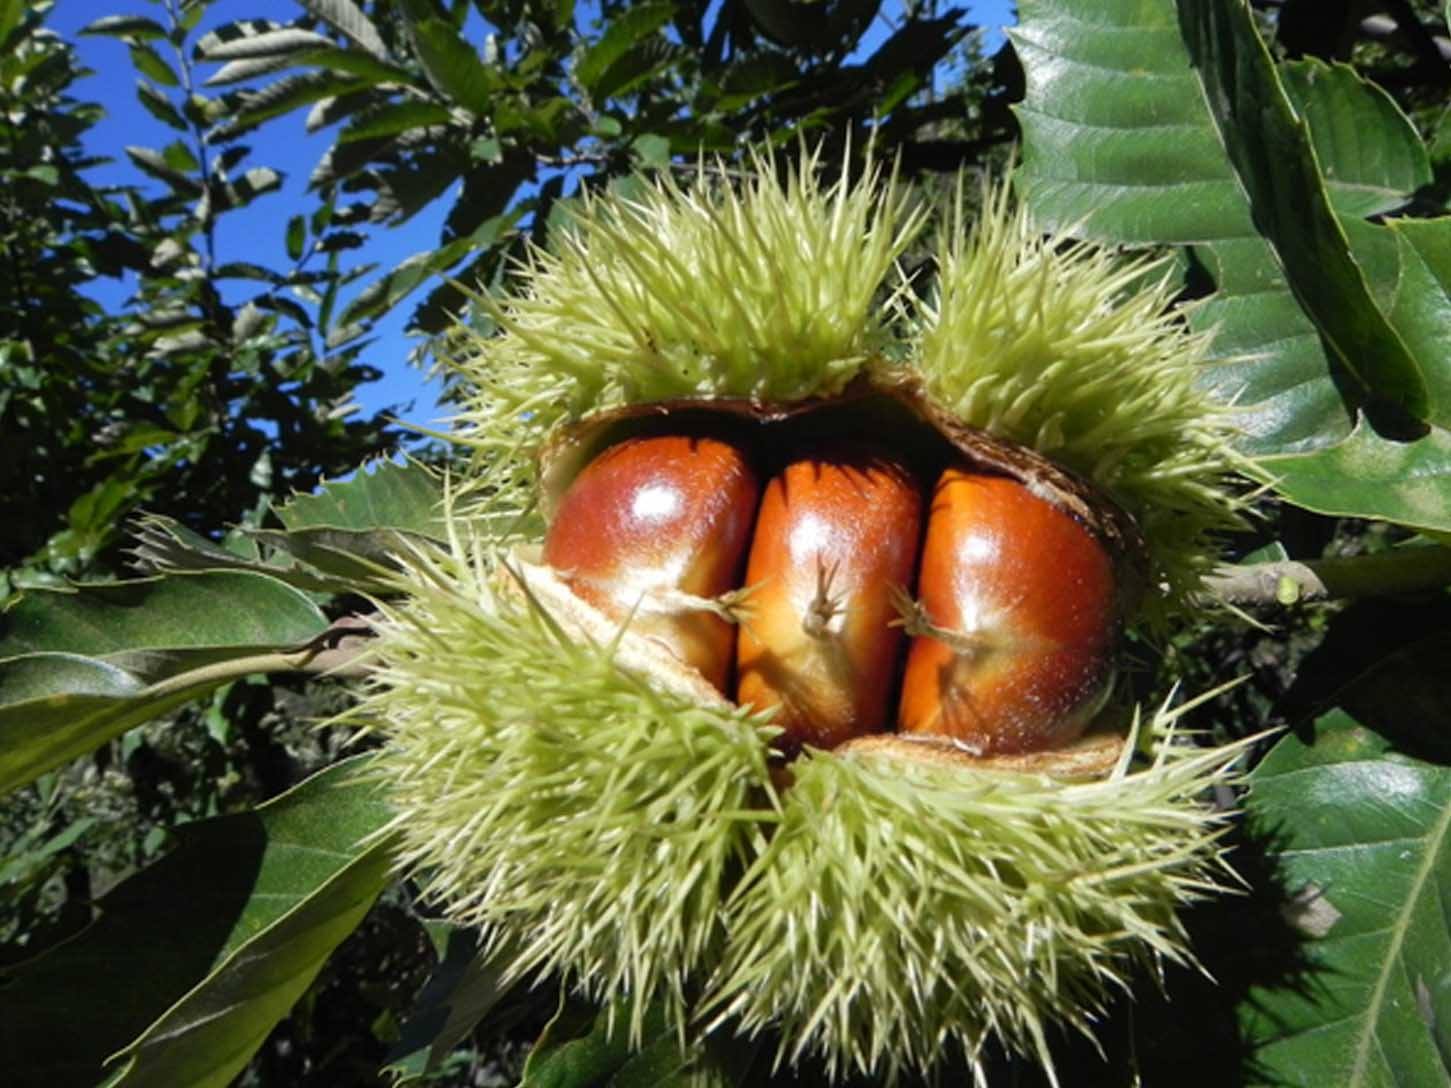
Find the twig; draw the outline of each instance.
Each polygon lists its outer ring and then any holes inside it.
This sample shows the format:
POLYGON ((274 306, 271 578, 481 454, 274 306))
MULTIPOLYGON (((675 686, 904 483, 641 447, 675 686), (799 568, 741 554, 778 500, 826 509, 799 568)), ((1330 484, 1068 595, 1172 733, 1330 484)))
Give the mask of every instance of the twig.
POLYGON ((1290 560, 1221 567, 1205 581, 1208 596, 1231 606, 1244 607, 1277 605, 1282 606, 1335 599, 1386 596, 1431 590, 1451 585, 1451 546, 1411 546, 1367 555, 1300 561, 1290 560))

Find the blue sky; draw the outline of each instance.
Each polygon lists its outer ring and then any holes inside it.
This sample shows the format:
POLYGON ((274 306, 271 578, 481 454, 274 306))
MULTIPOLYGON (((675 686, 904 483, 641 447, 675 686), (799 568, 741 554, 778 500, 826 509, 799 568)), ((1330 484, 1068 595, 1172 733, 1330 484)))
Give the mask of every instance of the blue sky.
MULTIPOLYGON (((176 137, 142 109, 134 93, 135 76, 124 43, 103 37, 78 37, 77 30, 103 15, 144 14, 164 21, 163 9, 144 0, 58 0, 48 25, 77 45, 83 63, 95 73, 73 87, 77 97, 105 105, 108 115, 90 134, 89 150, 115 161, 91 174, 97 183, 137 180, 123 149, 127 144, 162 148, 176 137)), ((330 133, 307 134, 301 114, 284 117, 264 126, 247 140, 253 151, 244 165, 270 166, 286 175, 282 190, 259 199, 252 207, 219 219, 218 247, 225 259, 275 263, 283 252, 283 234, 289 216, 312 206, 305 194, 307 178, 329 144, 330 133)), ((406 423, 430 425, 443 416, 436 402, 437 384, 405 360, 416 342, 403 331, 413 305, 422 295, 422 290, 405 301, 374 328, 375 341, 363 358, 383 372, 383 379, 360 388, 357 397, 367 414, 389 407, 406 423)), ((450 191, 402 226, 373 231, 368 244, 348 255, 359 263, 375 262, 383 269, 436 246, 444 218, 457 192, 450 191)), ((284 22, 295 18, 300 6, 292 0, 217 0, 199 30, 243 18, 268 18, 284 22)), ((985 29, 989 51, 1001 44, 1001 27, 1013 20, 1011 0, 968 1, 971 20, 985 29)), ((888 20, 902 10, 898 0, 887 0, 873 29, 863 41, 867 52, 887 34, 888 20)), ((102 285, 100 296, 108 304, 124 298, 134 284, 102 285)))

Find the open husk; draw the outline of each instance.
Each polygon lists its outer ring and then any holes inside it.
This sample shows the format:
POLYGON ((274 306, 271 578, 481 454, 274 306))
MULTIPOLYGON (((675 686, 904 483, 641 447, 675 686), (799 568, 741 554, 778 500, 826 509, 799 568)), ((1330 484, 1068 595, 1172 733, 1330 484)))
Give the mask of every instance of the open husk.
POLYGON ((1082 1030, 1144 964, 1192 959, 1177 910, 1226 883, 1209 789, 1233 781, 1238 748, 1198 748, 1174 734, 1175 706, 1121 714, 1064 751, 984 761, 939 738, 867 737, 830 752, 807 750, 784 775, 770 716, 735 707, 657 646, 590 608, 533 557, 555 496, 597 449, 664 415, 728 411, 761 428, 794 425, 822 413, 868 413, 918 442, 1018 478, 1092 528, 1131 589, 1124 621, 1169 625, 1211 565, 1213 534, 1236 524, 1225 418, 1193 385, 1204 344, 1171 314, 1172 289, 1150 262, 1044 241, 1002 191, 990 194, 970 234, 959 206, 938 246, 937 293, 908 306, 895 263, 925 222, 900 188, 879 170, 831 182, 811 155, 788 171, 758 156, 753 179, 737 186, 702 169, 691 185, 661 176, 632 197, 592 196, 553 250, 533 252, 513 295, 491 305, 498 336, 459 335, 457 371, 469 392, 455 432, 475 458, 449 508, 450 545, 418 551, 383 624, 371 694, 357 714, 384 737, 375 773, 391 790, 403 865, 445 913, 510 951, 515 975, 554 973, 584 994, 628 1011, 622 1028, 637 1035, 654 1009, 687 1038, 707 1029, 775 1034, 781 1061, 816 1058, 830 1071, 894 1078, 962 1059, 981 1077, 984 1048, 999 1045, 1053 1067, 1046 1032, 1055 1023, 1082 1030))

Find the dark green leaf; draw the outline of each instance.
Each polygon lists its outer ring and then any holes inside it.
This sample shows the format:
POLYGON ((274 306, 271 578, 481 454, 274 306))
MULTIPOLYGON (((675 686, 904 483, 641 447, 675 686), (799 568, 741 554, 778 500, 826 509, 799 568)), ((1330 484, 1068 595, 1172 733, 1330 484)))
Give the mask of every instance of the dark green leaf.
POLYGON ((200 165, 188 145, 184 141, 176 140, 161 151, 163 159, 167 166, 178 172, 192 174, 200 172, 200 165))
POLYGON ((184 826, 177 849, 103 898, 99 919, 78 937, 15 970, 0 991, 0 1047, 6 1073, 24 1084, 90 1088, 101 1079, 104 1059, 119 1051, 120 1085, 165 1085, 169 1088, 225 1084, 307 987, 332 949, 354 928, 389 878, 386 846, 368 840, 391 818, 375 788, 356 782, 366 757, 335 766, 250 813, 184 826))
POLYGON ((1385 91, 1361 78, 1352 68, 1308 59, 1284 65, 1279 71, 1285 89, 1298 114, 1306 121, 1318 161, 1327 171, 1324 185, 1338 215, 1348 220, 1389 213, 1403 207, 1411 195, 1433 180, 1425 149, 1414 127, 1385 91))
POLYGON ((346 307, 341 320, 344 325, 349 325, 364 319, 377 316, 391 308, 431 275, 434 265, 442 258, 450 254, 434 251, 413 255, 398 264, 388 274, 371 284, 346 307))
POLYGON ((501 982, 507 964, 482 958, 473 932, 451 926, 440 962, 416 1000, 401 1037, 389 1056, 384 1070, 400 1085, 415 1081, 438 1069, 450 1051, 494 1008, 510 989, 501 982))
MULTIPOLYGON (((674 45, 662 37, 655 37, 643 41, 620 58, 595 80, 594 94, 601 100, 629 95, 672 66, 678 60, 679 52, 674 45)), ((556 98, 554 102, 571 105, 566 99, 556 98)), ((547 130, 553 138, 553 128, 547 130)))
POLYGON ((266 560, 236 553, 196 534, 172 519, 154 515, 142 515, 133 527, 135 545, 132 554, 141 570, 167 573, 230 570, 265 574, 303 591, 315 593, 342 593, 352 589, 351 583, 327 577, 295 562, 291 556, 273 556, 266 560))
POLYGON ((174 70, 150 47, 142 44, 133 44, 129 50, 133 64, 142 74, 160 84, 170 87, 179 87, 182 83, 174 70))
POLYGON ((626 1015, 620 1010, 602 1010, 591 1016, 581 1007, 565 1003, 536 1043, 526 1063, 520 1088, 593 1088, 603 1084, 616 1088, 731 1088, 744 1082, 759 1046, 747 1040, 710 1038, 683 1043, 655 1009, 642 1026, 640 1046, 629 1046, 626 1015))
POLYGON ((489 117, 493 108, 493 97, 500 84, 497 74, 486 67, 478 55, 448 20, 430 17, 409 22, 409 28, 419 59, 430 82, 442 96, 478 116, 489 117))
POLYGON ((401 67, 380 61, 371 55, 360 51, 332 47, 312 49, 292 59, 295 64, 317 65, 336 73, 357 76, 371 84, 390 83, 418 85, 418 78, 401 67))
POLYGON ((1280 742, 1253 775, 1247 806, 1254 829, 1272 843, 1293 897, 1293 918, 1307 935, 1308 968, 1299 984, 1253 991, 1243 1010, 1259 1076, 1274 1082, 1354 1088, 1395 1084, 1445 1084, 1451 1055, 1451 933, 1444 907, 1451 895, 1451 769, 1389 754, 1385 741, 1339 711, 1319 721, 1312 744, 1293 737, 1280 742))
POLYGON ((301 259, 306 239, 306 223, 303 215, 294 215, 289 219, 285 235, 286 249, 289 258, 295 261, 301 259))
POLYGON ((30 590, 4 614, 0 659, 0 790, 1 794, 214 687, 252 671, 301 667, 305 662, 276 654, 308 643, 327 629, 327 621, 308 598, 274 578, 251 572, 211 572, 86 587, 75 591, 30 590))
POLYGON ((369 88, 367 82, 322 72, 309 72, 286 76, 258 90, 242 92, 233 103, 230 115, 213 130, 215 139, 228 139, 273 118, 312 103, 352 95, 369 88))
POLYGON ((447 124, 451 117, 449 110, 433 103, 411 101, 385 105, 359 112, 338 135, 338 143, 344 144, 390 136, 431 125, 447 124))
POLYGON ((137 98, 144 108, 160 122, 175 130, 184 132, 188 129, 185 121, 167 97, 150 83, 143 81, 137 81, 137 98))
MULTIPOLYGON (((1189 62, 1172 2, 1029 0, 1013 36, 1027 76, 1027 95, 1018 113, 1024 134, 1024 164, 1018 179, 1040 223, 1113 243, 1193 245, 1192 257, 1216 287, 1215 294, 1189 315, 1196 327, 1216 333, 1205 382, 1234 404, 1245 451, 1263 459, 1265 475, 1292 501, 1320 510, 1386 517, 1414 524, 1451 528, 1451 439, 1437 427, 1416 443, 1385 439, 1347 407, 1316 327, 1300 308, 1251 214, 1205 106, 1204 89, 1189 62), (1366 470, 1363 486, 1352 475, 1366 470)), ((1339 74, 1320 79, 1306 66, 1289 83, 1308 122, 1336 128, 1311 132, 1337 206, 1390 200, 1394 188, 1421 171, 1407 147, 1406 122, 1375 93, 1339 74), (1324 109, 1312 99, 1321 93, 1339 106, 1324 109)), ((1397 292, 1397 266, 1362 254, 1356 253, 1374 273, 1372 288, 1407 337, 1416 335, 1401 319, 1425 310, 1426 303, 1397 292)), ((1451 366, 1429 370, 1437 403, 1451 403, 1451 366)))
POLYGON ((610 23, 602 37, 581 56, 574 69, 575 80, 592 96, 596 96, 597 85, 604 75, 641 40, 657 32, 668 23, 675 13, 675 3, 650 1, 628 7, 610 23))
POLYGON ((163 155, 150 148, 129 146, 124 149, 128 157, 143 172, 164 182, 179 192, 191 195, 200 195, 202 187, 199 181, 169 166, 163 155))

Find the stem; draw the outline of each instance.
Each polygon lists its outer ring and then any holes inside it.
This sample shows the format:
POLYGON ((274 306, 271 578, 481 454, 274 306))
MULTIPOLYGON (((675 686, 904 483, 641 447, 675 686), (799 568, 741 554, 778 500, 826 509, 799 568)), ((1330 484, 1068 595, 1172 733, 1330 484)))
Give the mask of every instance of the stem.
POLYGON ((1386 596, 1431 590, 1451 585, 1451 547, 1438 545, 1401 548, 1368 555, 1300 561, 1291 560, 1222 567, 1205 580, 1209 597, 1234 606, 1281 605, 1345 598, 1386 596))
POLYGON ((323 650, 306 650, 289 653, 267 653, 229 660, 186 671, 152 685, 144 692, 148 698, 160 698, 198 688, 213 687, 232 680, 259 673, 295 672, 357 679, 368 673, 357 660, 364 651, 364 644, 350 644, 323 650))

